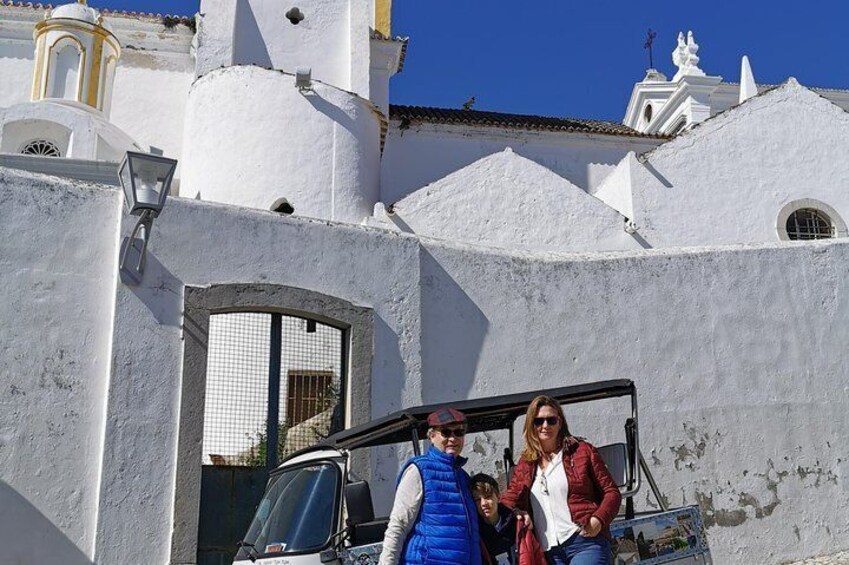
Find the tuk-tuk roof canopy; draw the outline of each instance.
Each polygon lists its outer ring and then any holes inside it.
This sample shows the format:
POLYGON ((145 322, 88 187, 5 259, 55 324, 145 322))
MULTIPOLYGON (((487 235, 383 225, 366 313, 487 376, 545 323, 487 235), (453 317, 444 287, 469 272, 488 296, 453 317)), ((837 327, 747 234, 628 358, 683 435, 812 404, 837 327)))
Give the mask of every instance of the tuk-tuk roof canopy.
POLYGON ((332 447, 338 449, 351 449, 401 443, 412 440, 412 434, 415 429, 419 438, 424 439, 427 429, 427 416, 438 408, 449 406, 463 412, 467 420, 468 433, 510 429, 517 418, 524 415, 532 399, 539 395, 550 396, 563 405, 608 398, 632 396, 636 393, 633 381, 625 379, 596 382, 516 394, 428 405, 403 409, 367 423, 333 434, 317 446, 332 447))

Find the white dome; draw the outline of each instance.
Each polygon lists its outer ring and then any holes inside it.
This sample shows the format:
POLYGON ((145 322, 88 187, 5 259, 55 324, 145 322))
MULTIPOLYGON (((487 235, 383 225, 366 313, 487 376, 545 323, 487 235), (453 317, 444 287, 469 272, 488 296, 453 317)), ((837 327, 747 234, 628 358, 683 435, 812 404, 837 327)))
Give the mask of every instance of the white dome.
POLYGON ((71 19, 83 21, 97 26, 100 19, 100 13, 96 10, 82 3, 75 2, 57 7, 50 12, 48 19, 61 18, 71 19))

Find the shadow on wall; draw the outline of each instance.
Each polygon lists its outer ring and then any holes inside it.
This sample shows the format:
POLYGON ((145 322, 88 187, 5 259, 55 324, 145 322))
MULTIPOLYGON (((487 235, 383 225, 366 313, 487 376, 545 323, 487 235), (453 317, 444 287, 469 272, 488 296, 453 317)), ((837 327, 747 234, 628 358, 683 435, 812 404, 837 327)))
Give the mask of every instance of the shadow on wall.
POLYGON ((58 561, 66 565, 92 565, 92 561, 45 516, 11 486, 0 479, 0 548, 0 562, 10 565, 53 562, 58 561))
POLYGON ((420 247, 421 307, 422 395, 423 404, 436 403, 467 398, 472 387, 484 340, 490 324, 484 314, 452 277, 424 247, 420 247))
MULTIPOLYGON (((399 336, 387 322, 378 315, 374 315, 374 326, 375 362, 372 368, 372 398, 373 406, 381 406, 381 411, 371 413, 374 419, 403 407, 402 395, 407 376, 407 370, 400 350, 399 336)), ((371 460, 372 478, 382 482, 383 486, 377 488, 377 482, 373 482, 372 493, 375 510, 379 516, 388 515, 391 510, 394 494, 395 481, 400 468, 399 460, 393 448, 385 447, 374 451, 371 460)))
POLYGON ((237 0, 234 30, 233 61, 234 65, 248 65, 252 64, 266 68, 273 68, 272 60, 249 0, 237 0))
MULTIPOLYGON (((144 278, 148 281, 141 285, 142 277, 134 268, 138 261, 139 246, 131 247, 127 256, 127 265, 120 273, 121 282, 129 287, 136 296, 150 311, 160 325, 179 327, 182 323, 182 303, 183 283, 172 274, 155 256, 148 248, 144 265, 144 278)), ((122 252, 128 243, 128 237, 122 240, 121 247, 122 252)))
POLYGON ((312 106, 319 112, 323 114, 331 120, 342 127, 353 135, 357 135, 356 125, 352 117, 339 107, 332 102, 321 97, 318 93, 306 91, 303 95, 312 106))
POLYGON ((402 397, 407 371, 401 352, 398 333, 379 315, 375 315, 374 322, 374 333, 375 363, 372 369, 372 397, 374 405, 382 407, 379 412, 373 412, 371 417, 375 418, 385 415, 386 411, 398 410, 402 408, 402 397))

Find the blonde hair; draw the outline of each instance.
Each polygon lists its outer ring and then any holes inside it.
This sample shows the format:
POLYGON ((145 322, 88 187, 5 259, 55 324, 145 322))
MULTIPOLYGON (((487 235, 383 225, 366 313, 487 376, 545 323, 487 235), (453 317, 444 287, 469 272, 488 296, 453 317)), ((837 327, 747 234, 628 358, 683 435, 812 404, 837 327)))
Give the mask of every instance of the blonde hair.
POLYGON ((560 420, 560 427, 557 439, 558 441, 558 446, 562 446, 566 438, 570 436, 567 424, 560 404, 554 399, 544 395, 540 395, 533 399, 529 405, 527 411, 523 430, 524 448, 521 454, 521 459, 531 462, 537 462, 543 455, 543 451, 539 440, 534 422, 538 412, 542 407, 547 406, 555 410, 560 420))

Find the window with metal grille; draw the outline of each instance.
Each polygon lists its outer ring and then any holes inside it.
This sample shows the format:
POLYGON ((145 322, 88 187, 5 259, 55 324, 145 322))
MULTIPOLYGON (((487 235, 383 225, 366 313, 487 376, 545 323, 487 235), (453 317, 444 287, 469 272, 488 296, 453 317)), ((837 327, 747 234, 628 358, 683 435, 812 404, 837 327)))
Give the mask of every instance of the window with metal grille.
POLYGON ((791 213, 788 218, 786 224, 787 237, 792 240, 811 240, 832 238, 835 237, 835 229, 830 217, 821 211, 811 208, 802 208, 791 213))
POLYGON ((344 330, 311 320, 279 314, 257 313, 229 313, 210 316, 203 443, 203 460, 206 465, 272 466, 288 454, 311 445, 341 428, 343 421, 344 330), (268 444, 277 446, 269 453, 268 444))
POLYGON ((319 371, 290 370, 288 375, 287 398, 287 421, 290 426, 295 426, 312 418, 327 409, 332 408, 334 394, 333 380, 335 375, 331 372, 319 371))
POLYGON ((57 145, 49 140, 41 139, 28 142, 21 150, 21 154, 30 155, 56 157, 62 157, 61 152, 57 145))

